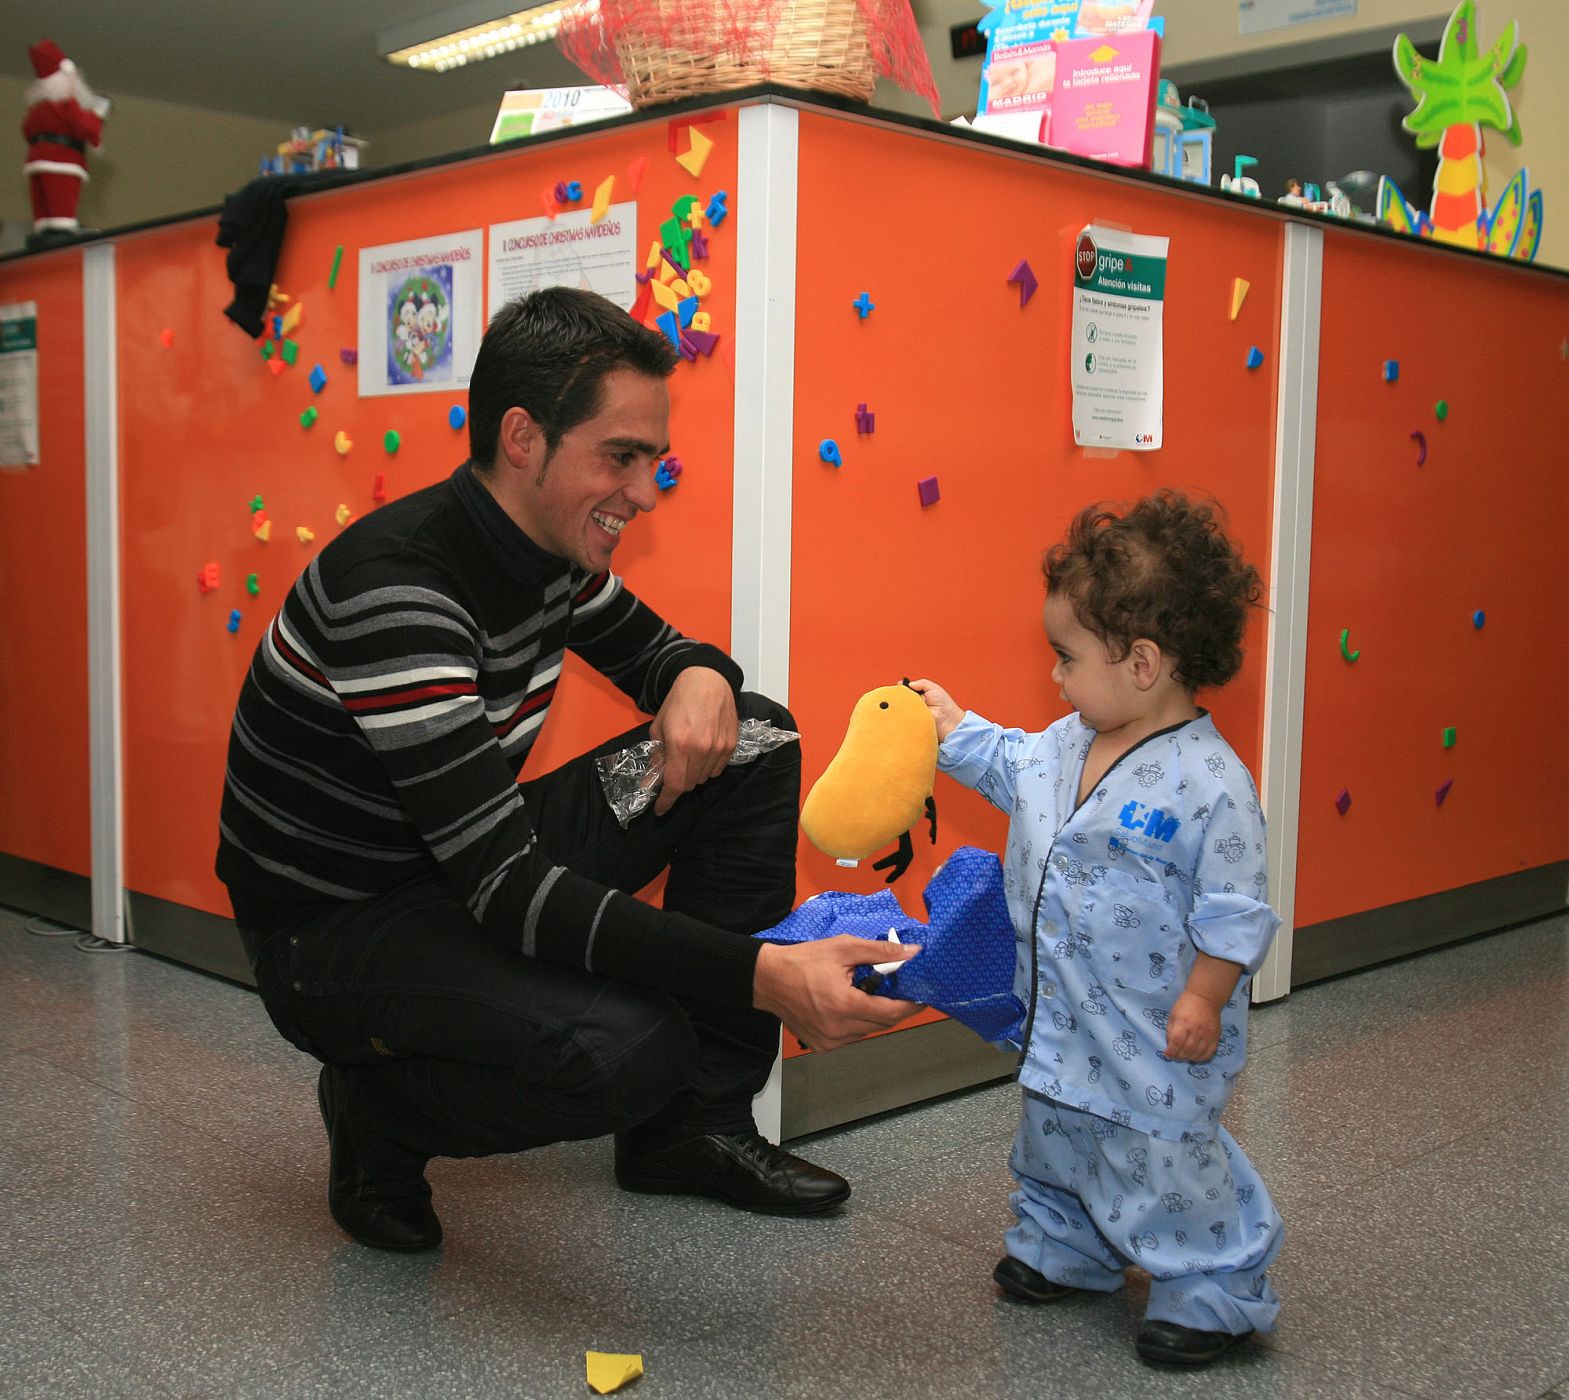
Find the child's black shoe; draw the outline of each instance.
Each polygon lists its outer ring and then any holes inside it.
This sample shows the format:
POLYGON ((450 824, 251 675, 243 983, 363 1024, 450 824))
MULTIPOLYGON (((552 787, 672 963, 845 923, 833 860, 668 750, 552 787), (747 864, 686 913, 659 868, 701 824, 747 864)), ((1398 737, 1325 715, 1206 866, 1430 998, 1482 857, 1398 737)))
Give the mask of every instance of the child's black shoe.
POLYGON ((1004 1256, 994 1268, 993 1279, 1009 1295, 1035 1304, 1055 1302, 1082 1291, 1068 1286, 1055 1283, 1036 1270, 1012 1256, 1004 1256))
POLYGON ((1195 1366, 1207 1365, 1253 1335, 1251 1331, 1241 1334, 1200 1330, 1163 1320, 1146 1320, 1137 1338, 1136 1350, 1143 1360, 1169 1364, 1195 1366))

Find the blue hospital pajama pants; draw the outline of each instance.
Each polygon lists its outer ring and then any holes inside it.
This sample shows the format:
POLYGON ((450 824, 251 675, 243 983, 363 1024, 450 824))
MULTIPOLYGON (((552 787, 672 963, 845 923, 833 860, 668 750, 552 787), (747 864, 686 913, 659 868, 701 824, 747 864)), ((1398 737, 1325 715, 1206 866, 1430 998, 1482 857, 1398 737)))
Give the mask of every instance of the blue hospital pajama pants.
POLYGON ((1272 1331, 1280 1304, 1265 1275, 1281 1244, 1283 1224, 1253 1165, 1223 1126, 1206 1138, 1190 1133, 1188 1141, 1159 1139, 1026 1091, 1023 1114, 1009 1163, 1019 1187, 1010 1198, 1018 1222, 1005 1234, 1007 1252, 1054 1282, 1086 1290, 1112 1292, 1122 1285, 1125 1266, 1137 1263, 1152 1279, 1146 1316, 1202 1330, 1235 1334, 1272 1331))

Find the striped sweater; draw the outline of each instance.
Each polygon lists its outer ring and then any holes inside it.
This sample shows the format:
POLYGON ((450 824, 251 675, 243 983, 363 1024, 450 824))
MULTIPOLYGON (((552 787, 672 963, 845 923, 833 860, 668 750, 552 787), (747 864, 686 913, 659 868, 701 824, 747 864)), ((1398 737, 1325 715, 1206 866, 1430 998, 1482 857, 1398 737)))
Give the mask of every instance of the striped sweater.
POLYGON ((540 850, 516 779, 550 705, 567 645, 650 713, 656 712, 680 670, 697 664, 719 670, 738 689, 740 669, 719 649, 680 636, 608 573, 593 576, 533 544, 464 464, 448 480, 383 507, 358 521, 325 548, 302 574, 259 644, 237 705, 229 746, 217 865, 241 925, 260 932, 285 928, 439 871, 486 931, 524 954, 670 990, 748 1004, 756 942, 598 885, 553 862, 540 850))

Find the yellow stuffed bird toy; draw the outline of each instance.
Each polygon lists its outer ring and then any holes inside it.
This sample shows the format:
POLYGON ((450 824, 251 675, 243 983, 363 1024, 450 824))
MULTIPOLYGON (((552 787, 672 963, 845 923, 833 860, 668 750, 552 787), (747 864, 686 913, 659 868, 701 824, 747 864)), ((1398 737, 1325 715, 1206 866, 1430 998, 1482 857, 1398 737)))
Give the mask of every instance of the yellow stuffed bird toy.
POLYGON ((936 807, 932 796, 938 745, 935 721, 923 698, 906 683, 872 689, 856 702, 839 750, 808 795, 801 814, 801 828, 820 851, 837 859, 861 860, 897 838, 899 850, 873 865, 874 870, 892 866, 885 883, 891 883, 905 873, 914 857, 909 830, 925 817, 931 822, 931 840, 936 841, 936 807))

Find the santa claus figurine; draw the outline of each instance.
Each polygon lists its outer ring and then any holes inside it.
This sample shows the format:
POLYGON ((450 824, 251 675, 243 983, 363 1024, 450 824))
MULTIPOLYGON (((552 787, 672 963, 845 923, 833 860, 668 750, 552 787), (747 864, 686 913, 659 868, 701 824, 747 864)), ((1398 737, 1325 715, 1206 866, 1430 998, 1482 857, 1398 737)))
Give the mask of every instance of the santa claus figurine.
POLYGON ((37 80, 27 93, 29 104, 22 128, 28 147, 24 173, 28 176, 34 219, 34 234, 27 240, 30 248, 68 239, 80 231, 76 213, 82 185, 87 180, 86 153, 88 145, 99 146, 109 101, 94 94, 72 63, 54 42, 45 40, 28 49, 37 80))

